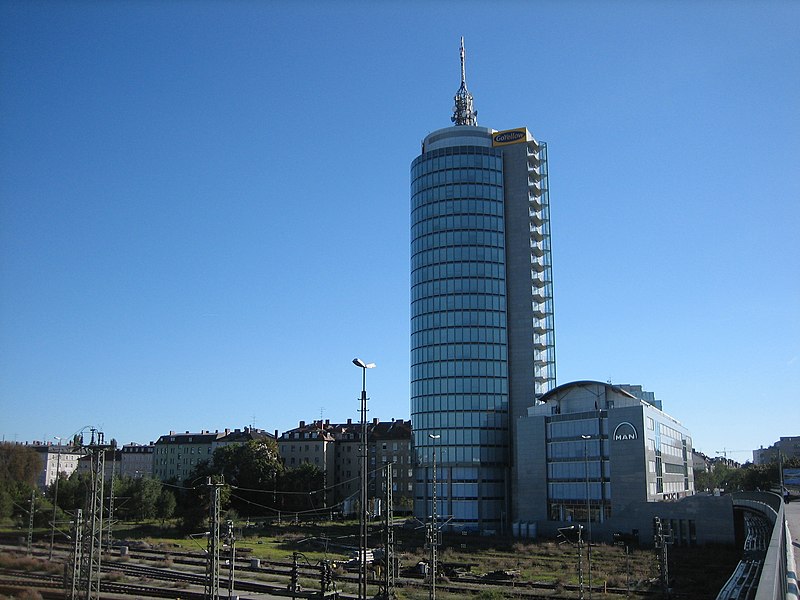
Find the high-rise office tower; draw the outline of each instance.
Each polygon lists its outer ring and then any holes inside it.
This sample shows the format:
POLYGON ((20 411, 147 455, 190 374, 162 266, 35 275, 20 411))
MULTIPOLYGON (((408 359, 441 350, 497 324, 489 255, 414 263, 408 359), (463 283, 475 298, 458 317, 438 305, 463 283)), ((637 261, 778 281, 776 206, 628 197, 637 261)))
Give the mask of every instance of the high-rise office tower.
POLYGON ((432 132, 423 141, 421 153, 411 165, 411 408, 415 448, 415 514, 419 519, 432 514, 432 463, 435 450, 437 467, 437 514, 455 528, 501 531, 507 527, 510 517, 513 480, 512 450, 514 421, 541 395, 555 386, 556 372, 546 144, 535 140, 525 127, 503 131, 478 126, 472 96, 466 88, 463 38, 461 46, 461 85, 456 94, 452 126, 432 132))

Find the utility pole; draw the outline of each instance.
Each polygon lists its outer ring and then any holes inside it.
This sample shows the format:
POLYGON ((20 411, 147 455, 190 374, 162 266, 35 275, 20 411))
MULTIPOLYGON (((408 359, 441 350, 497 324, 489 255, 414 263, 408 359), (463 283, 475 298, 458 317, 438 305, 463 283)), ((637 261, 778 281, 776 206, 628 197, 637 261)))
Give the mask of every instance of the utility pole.
POLYGON ((220 588, 219 573, 220 538, 219 534, 220 526, 220 492, 224 482, 222 476, 217 479, 209 476, 206 481, 210 494, 210 507, 209 511, 210 529, 208 536, 205 592, 204 593, 206 600, 218 600, 220 588))
POLYGON ((228 596, 229 600, 232 600, 235 586, 235 561, 236 557, 235 550, 235 545, 236 539, 234 533, 233 524, 233 520, 227 520, 227 533, 226 537, 230 550, 229 575, 228 588, 228 596))
MULTIPOLYGON (((429 557, 430 584, 429 591, 429 600, 436 600, 436 582, 437 560, 437 550, 439 534, 437 523, 437 477, 436 454, 436 447, 433 445, 432 502, 432 517, 428 532, 428 539, 430 556, 429 557)), ((429 434, 429 438, 435 441, 441 437, 438 435, 429 434)))
POLYGON ((91 472, 85 514, 83 520, 82 545, 79 562, 80 568, 80 575, 78 579, 78 590, 82 599, 89 600, 98 600, 100 596, 100 580, 103 530, 103 505, 105 452, 108 446, 104 444, 104 434, 96 429, 91 427, 91 441, 87 448, 91 463, 91 472))
POLYGON ((392 467, 393 463, 387 463, 386 468, 386 475, 384 479, 386 483, 386 491, 385 500, 386 504, 385 511, 384 559, 384 577, 382 595, 387 600, 394 598, 395 576, 394 538, 393 523, 393 494, 392 467))
POLYGON ((57 513, 58 489, 60 476, 61 442, 63 438, 56 438, 59 443, 57 458, 57 470, 55 484, 53 503, 53 510, 51 526, 51 535, 49 556, 49 560, 53 559, 54 540, 55 528, 57 513))
POLYGON ((113 547, 113 521, 114 499, 115 468, 116 460, 116 448, 112 447, 111 451, 112 453, 112 465, 110 483, 109 505, 108 510, 108 521, 107 525, 108 529, 107 540, 107 549, 110 553, 113 547))
POLYGON ((34 524, 35 504, 35 489, 31 489, 31 493, 29 511, 29 523, 27 541, 27 553, 29 557, 32 553, 32 541, 34 524))
POLYGON ((299 582, 298 561, 298 557, 299 553, 294 550, 292 557, 292 566, 290 576, 290 590, 292 594, 292 598, 295 599, 297 594, 300 590, 299 582))
POLYGON ((579 584, 579 599, 584 600, 584 590, 583 567, 582 559, 583 541, 582 533, 583 525, 579 524, 558 529, 559 535, 564 538, 564 540, 572 545, 577 547, 578 551, 577 560, 579 584), (577 531, 577 543, 573 542, 567 534, 567 532, 571 532, 573 531, 577 531))
POLYGON ((655 516, 654 519, 654 546, 658 556, 660 571, 660 577, 665 593, 669 596, 671 591, 669 585, 668 547, 672 543, 671 536, 671 531, 665 534, 663 523, 660 517, 655 516))
POLYGON ((592 437, 589 435, 580 435, 584 443, 584 455, 586 498, 586 505, 587 537, 586 541, 587 545, 588 577, 589 599, 591 600, 592 596, 592 575, 591 552, 591 513, 590 490, 590 486, 588 452, 588 442, 592 437))
POLYGON ((583 571, 582 556, 583 548, 582 525, 577 525, 578 539, 578 564, 579 586, 579 599, 584 600, 585 595, 584 592, 584 584, 583 571))
POLYGON ((64 587, 70 591, 69 600, 78 600, 80 587, 83 543, 82 537, 83 531, 83 520, 82 509, 77 509, 73 525, 73 543, 72 558, 70 566, 65 565, 65 573, 67 580, 64 587))

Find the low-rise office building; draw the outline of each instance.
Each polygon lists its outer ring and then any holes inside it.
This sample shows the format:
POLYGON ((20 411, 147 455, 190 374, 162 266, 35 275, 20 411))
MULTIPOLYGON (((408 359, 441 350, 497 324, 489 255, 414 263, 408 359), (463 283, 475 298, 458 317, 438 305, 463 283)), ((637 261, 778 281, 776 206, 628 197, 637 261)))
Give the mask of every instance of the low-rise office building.
MULTIPOLYGON (((681 423, 658 408, 641 393, 632 393, 631 388, 593 381, 580 381, 562 385, 550 391, 516 423, 514 520, 517 531, 524 530, 529 534, 555 535, 558 529, 576 523, 592 524, 596 539, 610 538, 616 532, 650 535, 653 515, 675 521, 677 533, 683 543, 702 543, 728 540, 733 530, 712 514, 720 509, 713 500, 693 499, 694 489, 691 436, 681 423)), ((726 504, 721 509, 727 515, 731 510, 726 504)))

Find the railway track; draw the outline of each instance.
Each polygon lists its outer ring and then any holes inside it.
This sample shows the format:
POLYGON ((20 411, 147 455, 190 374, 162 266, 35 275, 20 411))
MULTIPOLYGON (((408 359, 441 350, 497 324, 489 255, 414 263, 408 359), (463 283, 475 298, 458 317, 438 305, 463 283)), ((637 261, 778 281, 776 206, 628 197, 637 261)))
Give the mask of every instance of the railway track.
POLYGON ((717 600, 753 600, 756 594, 759 580, 761 573, 769 537, 772 530, 772 524, 764 517, 754 513, 745 513, 744 517, 745 531, 745 540, 743 552, 743 558, 737 565, 733 573, 717 596, 717 600))
MULTIPOLYGON (((128 551, 128 559, 133 560, 163 562, 168 559, 173 563, 189 568, 197 568, 197 572, 105 559, 102 564, 103 572, 117 573, 124 577, 158 581, 189 586, 203 586, 205 582, 205 556, 190 552, 135 548, 128 551)), ((487 580, 476 576, 465 575, 449 582, 444 578, 439 581, 436 589, 457 594, 478 594, 483 591, 493 590, 523 598, 574 598, 579 586, 567 585, 558 586, 564 591, 564 596, 560 596, 555 585, 546 583, 487 580)), ((249 559, 236 559, 235 591, 277 595, 289 595, 288 585, 292 575, 293 564, 289 561, 269 561, 262 559, 259 567, 251 567, 249 559), (252 580, 252 575, 271 575, 280 578, 286 583, 265 583, 252 580)), ((112 592, 155 597, 175 597, 176 589, 105 580, 102 589, 112 592), (123 589, 133 590, 126 593, 123 589)), ((592 591, 613 596, 633 595, 639 597, 651 597, 652 593, 637 591, 627 592, 626 588, 610 588, 595 585, 592 591)), ((320 577, 320 567, 299 563, 297 567, 297 579, 317 581, 320 577)), ((397 588, 428 589, 421 576, 400 576, 396 581, 397 588)), ((355 586, 358 578, 355 574, 344 573, 335 577, 340 587, 344 584, 355 586)), ((319 597, 318 586, 313 589, 305 589, 296 596, 319 597)), ((221 570, 220 587, 227 590, 228 583, 226 570, 221 570)), ((58 549, 60 557, 65 561, 70 548, 65 545, 58 549)), ((56 582, 58 587, 63 586, 61 577, 51 576, 49 582, 56 582)), ((34 549, 34 555, 47 556, 48 550, 34 549)), ((186 589, 180 589, 181 598, 190 598, 186 589)), ((350 594, 338 593, 340 598, 353 598, 350 594)))

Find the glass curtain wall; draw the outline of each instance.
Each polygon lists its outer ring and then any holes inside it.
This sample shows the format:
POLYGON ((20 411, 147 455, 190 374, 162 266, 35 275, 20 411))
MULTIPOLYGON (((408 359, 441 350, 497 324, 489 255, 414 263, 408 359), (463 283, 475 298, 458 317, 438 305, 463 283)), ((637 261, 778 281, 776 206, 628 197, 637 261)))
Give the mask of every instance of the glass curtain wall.
POLYGON ((509 449, 503 164, 501 152, 490 147, 456 146, 426 152, 412 163, 411 310, 411 408, 416 459, 415 508, 419 519, 432 514, 432 466, 435 447, 437 467, 437 514, 457 529, 500 529, 505 504, 506 466, 509 449))

